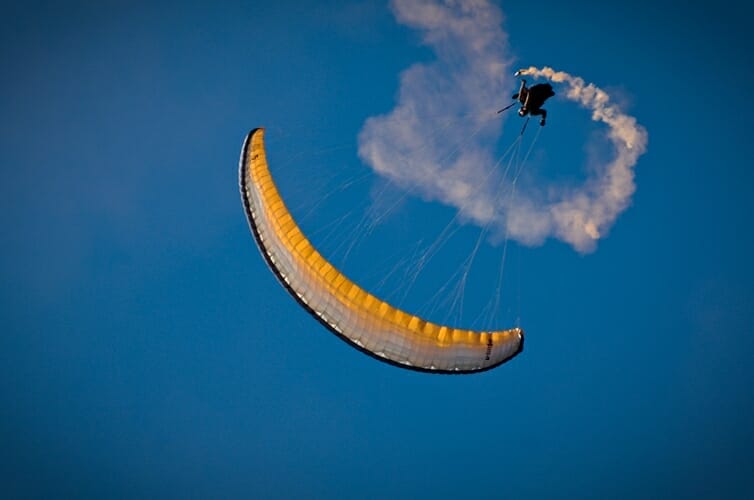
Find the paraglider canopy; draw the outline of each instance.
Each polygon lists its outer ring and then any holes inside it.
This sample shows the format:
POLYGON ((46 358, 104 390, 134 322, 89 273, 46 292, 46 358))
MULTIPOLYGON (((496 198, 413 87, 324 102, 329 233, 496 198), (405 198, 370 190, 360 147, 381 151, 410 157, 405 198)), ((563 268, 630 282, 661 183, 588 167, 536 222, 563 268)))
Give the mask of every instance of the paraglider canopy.
POLYGON ((424 372, 454 374, 481 372, 495 367, 516 356, 523 349, 524 333, 520 328, 478 331, 437 324, 387 303, 350 280, 318 252, 301 230, 288 210, 272 178, 267 162, 262 129, 254 129, 247 137, 241 153, 239 169, 242 200, 252 234, 264 259, 281 284, 303 308, 339 337, 360 350, 382 361, 401 367, 424 372))

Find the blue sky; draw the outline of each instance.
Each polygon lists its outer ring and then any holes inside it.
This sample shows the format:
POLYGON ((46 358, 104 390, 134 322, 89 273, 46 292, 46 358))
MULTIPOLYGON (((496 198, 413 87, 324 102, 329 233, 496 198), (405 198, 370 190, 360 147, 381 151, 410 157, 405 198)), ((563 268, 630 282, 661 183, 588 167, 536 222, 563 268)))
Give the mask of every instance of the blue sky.
MULTIPOLYGON (((500 327, 518 322, 527 332, 525 352, 496 370, 467 377, 434 376, 401 370, 366 357, 324 330, 281 290, 256 250, 244 217, 237 188, 237 160, 242 139, 250 128, 266 126, 271 169, 303 230, 355 280, 399 300, 406 309, 448 313, 428 299, 472 249, 480 230, 471 224, 461 227, 404 299, 400 275, 412 264, 396 262, 423 241, 431 241, 453 217, 453 209, 383 184, 357 157, 357 136, 366 119, 394 108, 401 70, 435 58, 416 31, 398 23, 384 2, 298 2, 163 3, 101 2, 97 6, 35 2, 3 6, 0 53, 4 77, 0 94, 0 219, 5 229, 0 260, 0 435, 6 451, 0 461, 3 486, 12 496, 334 498, 508 497, 517 498, 750 498, 754 493, 754 367, 754 290, 750 118, 751 55, 744 49, 751 9, 736 1, 674 8, 674 3, 501 2, 513 66, 548 65, 582 76, 610 92, 649 132, 648 152, 638 161, 633 202, 591 254, 582 255, 556 239, 535 248, 508 242, 500 327), (366 211, 379 212, 396 206, 347 256, 339 245, 366 211), (343 216, 340 234, 322 228, 343 216), (319 200, 355 177, 359 182, 319 200), (398 264, 396 278, 379 281, 398 264)), ((527 168, 544 181, 580 182, 593 152, 601 155, 600 128, 575 104, 556 98, 527 168)), ((473 266, 461 322, 471 320, 492 295, 503 248, 485 239, 473 266)), ((504 123, 501 148, 518 132, 518 120, 504 123)), ((491 110, 506 102, 512 90, 504 88, 491 110)))

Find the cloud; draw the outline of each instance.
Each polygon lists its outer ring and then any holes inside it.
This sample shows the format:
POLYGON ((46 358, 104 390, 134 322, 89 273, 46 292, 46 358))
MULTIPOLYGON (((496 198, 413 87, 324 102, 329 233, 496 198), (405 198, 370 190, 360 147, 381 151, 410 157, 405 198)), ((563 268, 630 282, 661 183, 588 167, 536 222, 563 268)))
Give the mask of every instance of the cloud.
POLYGON ((490 106, 501 101, 501 89, 514 88, 507 37, 501 27, 503 16, 499 9, 485 0, 393 0, 391 7, 398 22, 418 30, 424 43, 433 49, 437 59, 430 63, 415 64, 401 74, 397 104, 388 114, 368 118, 359 134, 359 157, 379 174, 425 198, 456 207, 463 218, 479 225, 493 227, 524 244, 535 245, 552 236, 568 243, 579 252, 594 251, 598 240, 606 234, 617 218, 630 204, 635 187, 633 167, 646 149, 647 133, 634 118, 624 113, 605 91, 578 77, 546 67, 525 69, 524 74, 548 79, 565 87, 565 97, 590 110, 593 119, 608 125, 607 136, 615 151, 613 160, 599 162, 580 187, 549 186, 527 191, 519 188, 514 196, 502 197, 500 193, 513 191, 513 176, 506 179, 496 167, 495 144, 502 131, 502 123, 490 106))

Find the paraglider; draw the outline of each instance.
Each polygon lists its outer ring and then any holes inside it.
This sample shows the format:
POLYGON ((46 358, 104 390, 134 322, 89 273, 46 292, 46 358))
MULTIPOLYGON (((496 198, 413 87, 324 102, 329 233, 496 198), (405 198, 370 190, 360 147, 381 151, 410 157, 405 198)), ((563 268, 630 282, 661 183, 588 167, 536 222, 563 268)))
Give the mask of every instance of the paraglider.
MULTIPOLYGON (((522 117, 529 115, 534 116, 541 116, 540 125, 543 126, 546 124, 547 111, 541 107, 547 99, 555 95, 552 86, 548 83, 537 84, 531 87, 527 87, 527 81, 523 78, 518 92, 513 94, 512 98, 522 105, 518 111, 518 115, 522 117)), ((516 103, 514 103, 498 111, 499 113, 508 109, 516 103)), ((518 76, 523 73, 519 69, 514 76, 518 76)))
POLYGON ((262 256, 280 283, 305 310, 336 335, 358 349, 378 359, 397 366, 425 372, 454 374, 479 372, 493 368, 516 356, 523 349, 524 333, 520 328, 491 331, 474 331, 437 324, 397 308, 368 292, 346 277, 318 252, 298 227, 280 195, 269 171, 264 144, 264 129, 254 129, 247 136, 242 149, 239 168, 241 195, 250 229, 262 256))
POLYGON ((518 100, 522 105, 518 112, 519 116, 523 117, 529 114, 532 116, 541 116, 540 125, 544 126, 546 122, 547 110, 540 108, 548 98, 555 95, 551 85, 547 83, 538 84, 528 88, 526 85, 526 80, 522 79, 520 88, 518 92, 511 97, 518 100))

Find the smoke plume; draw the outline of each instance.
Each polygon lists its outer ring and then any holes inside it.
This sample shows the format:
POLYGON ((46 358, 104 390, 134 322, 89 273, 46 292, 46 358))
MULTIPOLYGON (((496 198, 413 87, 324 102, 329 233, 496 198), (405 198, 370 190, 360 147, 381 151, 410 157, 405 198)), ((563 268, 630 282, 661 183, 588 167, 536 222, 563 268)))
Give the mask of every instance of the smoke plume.
POLYGON ((500 136, 502 124, 490 107, 499 102, 503 89, 515 87, 506 36, 501 27, 503 16, 499 9, 485 0, 393 0, 391 7, 398 21, 420 31, 423 42, 432 48, 437 58, 433 63, 413 65, 401 74, 397 105, 387 114, 368 118, 359 134, 359 156, 379 174, 429 200, 437 200, 458 209, 463 218, 481 226, 492 227, 524 244, 538 245, 550 236, 568 243, 579 252, 590 252, 630 203, 635 188, 634 169, 639 156, 646 151, 647 135, 645 129, 613 103, 605 91, 578 77, 547 67, 521 70, 522 74, 549 79, 566 98, 591 111, 592 119, 608 126, 607 136, 615 152, 611 160, 598 163, 580 187, 549 186, 544 189, 517 190, 515 197, 500 197, 500 191, 511 191, 511 186, 496 182, 500 170, 495 168, 494 144, 500 136))

